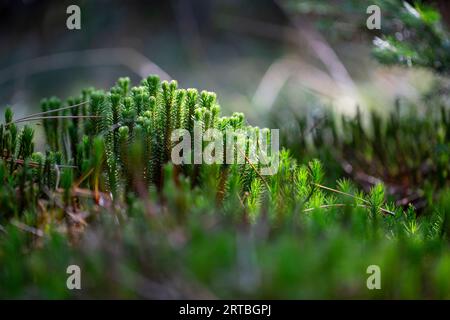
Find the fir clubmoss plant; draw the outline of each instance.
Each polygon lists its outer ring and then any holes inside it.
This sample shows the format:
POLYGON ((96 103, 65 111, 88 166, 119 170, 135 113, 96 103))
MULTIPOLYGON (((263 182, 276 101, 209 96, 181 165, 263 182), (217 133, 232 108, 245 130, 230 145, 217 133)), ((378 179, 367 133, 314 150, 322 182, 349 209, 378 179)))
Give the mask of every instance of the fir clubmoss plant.
MULTIPOLYGON (((413 208, 403 209, 386 201, 384 186, 378 183, 367 195, 360 191, 348 180, 339 180, 334 187, 328 184, 323 164, 316 159, 302 165, 287 149, 280 152, 278 171, 273 175, 261 176, 259 165, 248 161, 231 163, 174 164, 171 160, 172 132, 180 127, 191 133, 198 124, 204 129, 215 128, 220 131, 245 129, 253 133, 261 132, 267 140, 273 139, 268 130, 250 127, 241 112, 223 118, 214 92, 180 89, 175 81, 161 83, 157 76, 149 76, 137 87, 132 87, 128 78, 122 78, 107 92, 90 88, 64 103, 56 98, 42 101, 43 112, 26 118, 43 120, 47 143, 45 155, 33 150, 33 130, 28 125, 19 130, 16 124, 25 119, 14 119, 11 109, 6 109, 4 122, 0 127, 0 143, 2 150, 0 161, 0 297, 74 297, 66 287, 65 271, 69 264, 81 265, 86 285, 80 295, 92 298, 142 297, 146 298, 241 297, 245 298, 430 297, 449 298, 450 287, 442 282, 448 274, 449 192, 440 193, 435 200, 437 205, 429 216, 417 218, 413 208), (386 284, 380 292, 367 291, 365 269, 373 263, 380 264, 386 284), (159 284, 156 290, 141 286, 143 277, 159 284), (427 256, 427 263, 417 262, 417 255, 427 256), (402 268, 409 270, 407 275, 397 271, 402 268), (396 281, 402 285, 389 286, 396 281)), ((252 148, 251 137, 234 146, 233 155, 247 159, 252 148)))

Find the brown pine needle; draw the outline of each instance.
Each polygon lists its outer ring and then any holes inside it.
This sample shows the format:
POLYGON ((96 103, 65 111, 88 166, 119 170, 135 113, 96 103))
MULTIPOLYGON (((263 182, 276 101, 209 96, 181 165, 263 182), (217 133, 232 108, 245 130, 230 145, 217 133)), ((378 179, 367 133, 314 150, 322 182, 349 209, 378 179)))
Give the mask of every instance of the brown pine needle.
POLYGON ((103 116, 85 116, 81 115, 75 116, 68 115, 64 116, 63 115, 59 116, 49 116, 37 117, 21 119, 17 120, 11 123, 17 123, 29 121, 36 121, 48 119, 70 119, 89 118, 103 118, 103 116))
MULTIPOLYGON (((348 193, 335 189, 326 186, 320 185, 322 184, 312 183, 315 185, 326 190, 345 195, 364 202, 365 203, 370 204, 370 202, 365 199, 355 196, 349 193, 348 193)), ((386 213, 393 215, 395 215, 395 213, 391 211, 381 207, 378 208, 383 212, 386 213)), ((365 205, 356 205, 358 206, 367 208, 369 206, 365 205)), ((330 207, 334 206, 333 205, 325 205, 325 208, 330 207)), ((343 204, 336 204, 335 206, 343 206, 343 204)), ((311 210, 315 208, 309 208, 305 210, 311 211, 311 210)))
MULTIPOLYGON (((338 203, 340 204, 335 204, 321 205, 317 207, 312 207, 304 209, 303 212, 309 212, 314 210, 315 209, 319 208, 324 209, 338 207, 342 207, 346 206, 346 204, 342 204, 338 203)), ((364 205, 356 205, 358 206, 367 207, 364 205)))
MULTIPOLYGON (((32 161, 25 162, 23 159, 17 159, 7 158, 2 159, 7 162, 13 161, 17 164, 23 165, 27 164, 31 167, 35 167, 35 168, 39 167, 39 163, 32 161)), ((73 165, 69 165, 60 164, 56 165, 60 168, 77 168, 77 167, 73 165)), ((45 165, 43 164, 41 164, 41 167, 45 165)))
MULTIPOLYGON (((349 204, 330 204, 326 205, 322 205, 317 207, 318 208, 327 209, 327 208, 340 207, 344 207, 348 205, 349 204)), ((383 208, 380 208, 380 210, 386 213, 393 215, 395 215, 395 213, 383 208)), ((317 208, 316 207, 310 207, 312 208, 307 208, 302 211, 304 212, 308 212, 312 211, 317 208)), ((354 206, 358 207, 369 208, 369 206, 362 204, 358 204, 354 206)))
POLYGON ((78 181, 75 182, 72 186, 72 188, 77 189, 82 182, 94 171, 94 168, 91 168, 90 170, 81 177, 80 177, 78 181))
POLYGON ((349 193, 348 193, 335 189, 325 186, 322 185, 317 183, 313 183, 314 185, 326 190, 330 191, 344 195, 360 200, 366 203, 370 203, 367 200, 353 195, 349 193))
POLYGON ((43 237, 44 236, 44 232, 42 230, 38 229, 35 228, 18 221, 14 220, 10 222, 12 223, 11 224, 16 227, 23 231, 28 232, 39 237, 43 237))
POLYGON ((74 108, 85 104, 89 102, 88 101, 84 101, 84 102, 70 106, 63 107, 55 109, 37 113, 26 116, 12 121, 12 123, 23 122, 21 121, 29 118, 33 118, 41 116, 47 114, 60 111, 74 108))
POLYGON ((266 180, 264 178, 257 169, 250 161, 246 155, 244 151, 243 153, 241 149, 240 151, 240 148, 237 148, 238 152, 239 150, 244 157, 246 161, 256 173, 261 179, 264 183, 269 191, 270 191, 270 187, 266 180))

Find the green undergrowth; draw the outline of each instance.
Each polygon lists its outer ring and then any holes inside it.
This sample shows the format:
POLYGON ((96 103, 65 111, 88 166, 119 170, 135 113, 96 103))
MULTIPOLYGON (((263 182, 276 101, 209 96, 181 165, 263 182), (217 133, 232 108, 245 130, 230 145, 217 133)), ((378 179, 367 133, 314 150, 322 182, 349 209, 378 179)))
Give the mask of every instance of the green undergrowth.
MULTIPOLYGON (((412 203, 420 213, 427 212, 428 208, 432 210, 440 193, 450 186, 450 109, 444 105, 439 105, 434 101, 424 110, 413 104, 404 102, 399 99, 392 111, 384 115, 374 111, 363 115, 359 108, 355 116, 342 116, 325 107, 319 112, 310 109, 299 115, 289 115, 292 121, 281 130, 281 143, 290 149, 295 157, 306 160, 316 157, 321 159, 339 176, 347 176, 366 192, 378 182, 383 182, 391 199, 399 206, 407 206, 412 203)), ((279 116, 275 115, 273 119, 274 126, 284 122, 285 115, 279 116)))
MULTIPOLYGON (((270 131, 248 125, 240 112, 223 118, 214 92, 180 89, 175 81, 162 83, 157 76, 151 76, 134 88, 127 78, 121 78, 109 92, 88 88, 79 96, 62 101, 56 98, 42 100, 42 113, 15 120, 10 109, 6 109, 4 122, 0 127, 1 160, 0 165, 0 297, 21 298, 296 298, 450 298, 449 272, 450 192, 443 189, 435 198, 428 214, 418 217, 413 206, 397 206, 387 199, 385 186, 379 182, 364 193, 351 181, 344 178, 328 184, 326 171, 319 160, 297 161, 287 149, 280 152, 277 174, 262 176, 258 164, 172 164, 170 154, 174 144, 170 138, 174 129, 183 128, 190 132, 196 122, 204 129, 260 131, 267 140, 272 139, 270 131), (32 121, 42 120, 48 149, 44 153, 34 152, 32 121), (71 291, 66 288, 66 267, 72 264, 79 265, 82 271, 82 289, 71 291), (381 290, 368 290, 366 268, 377 264, 381 269, 381 290)), ((249 155, 250 137, 234 147, 249 155)))

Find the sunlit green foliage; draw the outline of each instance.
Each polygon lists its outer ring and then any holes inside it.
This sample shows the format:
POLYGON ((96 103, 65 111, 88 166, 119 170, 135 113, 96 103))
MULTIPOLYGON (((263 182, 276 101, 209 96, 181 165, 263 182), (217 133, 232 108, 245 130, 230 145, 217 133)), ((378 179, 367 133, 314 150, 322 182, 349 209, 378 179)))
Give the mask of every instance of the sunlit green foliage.
MULTIPOLYGON (((123 78, 108 92, 90 89, 64 103, 56 98, 43 101, 43 119, 48 149, 44 155, 34 151, 31 126, 18 129, 11 110, 7 109, 0 133, 1 156, 0 163, 0 297, 72 297, 205 298, 209 297, 278 298, 324 298, 381 297, 406 298, 427 297, 450 298, 450 288, 443 279, 448 275, 449 256, 448 249, 449 234, 450 192, 444 191, 437 194, 427 215, 417 217, 413 207, 403 208, 386 201, 387 190, 383 184, 376 184, 366 195, 347 179, 329 183, 324 165, 318 160, 298 161, 287 149, 279 153, 280 164, 277 174, 262 177, 256 164, 190 164, 174 165, 171 161, 171 132, 180 127, 192 132, 195 119, 205 128, 261 130, 270 140, 267 130, 247 126, 243 113, 236 113, 229 117, 221 117, 216 95, 210 92, 180 89, 175 81, 161 83, 156 76, 150 76, 137 87, 132 87, 128 78, 123 78), (66 267, 76 263, 83 271, 83 291, 77 292, 66 289, 66 267), (383 290, 369 291, 366 286, 366 268, 374 263, 382 268, 383 290)), ((248 139, 242 147, 248 153, 248 139)))

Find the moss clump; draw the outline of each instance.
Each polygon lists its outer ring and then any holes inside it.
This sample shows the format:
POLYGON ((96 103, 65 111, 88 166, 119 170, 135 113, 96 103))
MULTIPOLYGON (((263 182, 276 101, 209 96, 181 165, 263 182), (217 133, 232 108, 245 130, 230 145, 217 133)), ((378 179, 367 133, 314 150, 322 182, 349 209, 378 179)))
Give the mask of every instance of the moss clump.
MULTIPOLYGON (((248 162, 227 164, 172 164, 170 152, 172 148, 171 133, 180 127, 192 133, 196 121, 204 128, 216 128, 222 133, 228 128, 262 132, 269 141, 272 137, 266 131, 246 125, 243 113, 221 118, 216 96, 211 92, 180 89, 175 81, 161 83, 156 76, 151 76, 133 88, 128 78, 121 78, 109 92, 86 88, 79 97, 69 98, 66 104, 55 98, 42 101, 43 112, 27 119, 43 120, 48 146, 45 155, 33 151, 33 130, 28 125, 19 131, 16 124, 25 119, 14 119, 11 110, 7 109, 4 123, 0 128, 1 157, 0 162, 0 226, 0 297, 74 297, 74 293, 65 288, 65 270, 69 264, 78 264, 84 270, 82 295, 86 297, 134 297, 157 298, 208 297, 280 298, 392 297, 397 298, 435 297, 449 298, 450 290, 442 281, 448 273, 449 193, 444 191, 436 200, 438 204, 429 216, 417 218, 413 208, 396 207, 385 199, 385 188, 380 183, 366 195, 347 180, 339 180, 334 187, 325 185, 326 174, 319 160, 300 165, 287 150, 280 151, 278 171, 274 175, 262 176, 259 167, 248 162), (374 263, 382 269, 382 291, 369 291, 366 286, 366 268, 374 263), (143 276, 160 285, 157 290, 141 287, 143 276)), ((246 138, 239 146, 249 156, 251 138, 246 138)))

